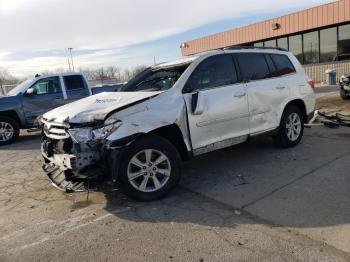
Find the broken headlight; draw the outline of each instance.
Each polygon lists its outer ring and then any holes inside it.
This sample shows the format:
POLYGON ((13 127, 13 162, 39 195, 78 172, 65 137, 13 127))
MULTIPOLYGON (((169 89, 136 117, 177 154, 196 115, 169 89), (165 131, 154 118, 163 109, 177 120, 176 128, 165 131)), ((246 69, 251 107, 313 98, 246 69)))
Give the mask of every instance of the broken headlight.
POLYGON ((92 139, 95 140, 99 140, 104 139, 107 137, 122 125, 122 123, 121 121, 109 120, 107 119, 104 126, 100 128, 94 129, 92 131, 92 139))
POLYGON ((68 131, 74 142, 79 143, 87 143, 87 142, 99 140, 104 139, 107 137, 118 128, 122 125, 122 121, 108 120, 108 118, 103 127, 97 128, 83 128, 71 129, 68 131))

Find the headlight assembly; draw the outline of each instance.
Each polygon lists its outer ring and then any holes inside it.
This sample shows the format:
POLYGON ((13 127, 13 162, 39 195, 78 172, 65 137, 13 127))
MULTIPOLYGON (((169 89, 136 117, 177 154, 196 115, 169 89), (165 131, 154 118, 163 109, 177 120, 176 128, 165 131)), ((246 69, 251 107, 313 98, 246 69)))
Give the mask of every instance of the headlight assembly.
POLYGON ((97 128, 83 128, 71 129, 68 131, 74 142, 79 143, 85 143, 93 141, 101 140, 106 138, 118 128, 122 125, 122 122, 113 120, 113 121, 107 119, 103 127, 97 128))
POLYGON ((117 121, 110 123, 109 124, 107 119, 104 126, 100 128, 92 130, 92 139, 95 140, 105 139, 107 137, 122 125, 122 123, 121 121, 117 121))

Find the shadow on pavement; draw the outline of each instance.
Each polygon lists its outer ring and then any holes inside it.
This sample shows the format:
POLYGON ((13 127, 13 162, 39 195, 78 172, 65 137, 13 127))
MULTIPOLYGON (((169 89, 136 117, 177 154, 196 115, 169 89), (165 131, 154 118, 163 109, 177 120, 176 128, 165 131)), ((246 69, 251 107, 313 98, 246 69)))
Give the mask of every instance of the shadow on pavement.
POLYGON ((166 198, 162 200, 148 203, 137 202, 127 198, 119 190, 112 192, 107 187, 104 192, 107 202, 105 209, 112 213, 122 207, 129 207, 131 212, 114 213, 120 218, 139 222, 146 221, 156 223, 168 222, 181 223, 196 223, 209 226, 220 227, 233 226, 237 221, 237 217, 248 219, 248 223, 262 223, 284 227, 315 228, 350 224, 350 178, 345 167, 350 160, 350 140, 345 141, 313 137, 309 137, 298 147, 290 149, 280 149, 274 146, 269 139, 261 139, 226 150, 210 153, 183 164, 182 180, 179 187, 166 198))

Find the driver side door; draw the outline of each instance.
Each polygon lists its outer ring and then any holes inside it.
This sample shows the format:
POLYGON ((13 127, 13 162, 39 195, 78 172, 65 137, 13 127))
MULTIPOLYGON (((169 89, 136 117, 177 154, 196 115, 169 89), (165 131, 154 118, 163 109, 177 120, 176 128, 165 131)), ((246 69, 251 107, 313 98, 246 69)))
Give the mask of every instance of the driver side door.
POLYGON ((190 133, 194 155, 197 155, 243 142, 247 139, 249 132, 249 112, 246 88, 244 84, 239 81, 235 63, 231 54, 214 55, 207 58, 198 65, 190 77, 185 87, 183 96, 185 100, 187 108, 190 133))
POLYGON ((61 86, 59 77, 49 77, 40 79, 36 82, 29 88, 34 88, 34 93, 30 95, 24 94, 23 101, 23 108, 26 121, 27 125, 32 126, 34 123, 36 118, 41 115, 51 110, 64 104, 64 99, 61 86))

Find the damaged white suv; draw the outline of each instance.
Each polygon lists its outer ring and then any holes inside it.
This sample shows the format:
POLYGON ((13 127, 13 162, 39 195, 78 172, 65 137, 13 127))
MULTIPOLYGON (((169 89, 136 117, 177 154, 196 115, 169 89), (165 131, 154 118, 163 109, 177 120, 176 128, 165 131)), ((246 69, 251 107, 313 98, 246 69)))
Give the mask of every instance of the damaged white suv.
POLYGON ((180 177, 180 161, 205 153, 247 141, 250 137, 264 134, 272 136, 277 143, 283 147, 292 147, 299 143, 303 135, 304 123, 313 116, 315 101, 312 85, 299 62, 291 53, 278 49, 235 48, 209 52, 204 54, 150 67, 138 75, 123 87, 121 92, 98 94, 50 111, 41 118, 43 129, 42 152, 45 162, 43 168, 55 186, 65 192, 88 190, 95 188, 98 184, 108 181, 118 182, 128 195, 140 200, 154 200, 162 197, 178 184, 180 177))

